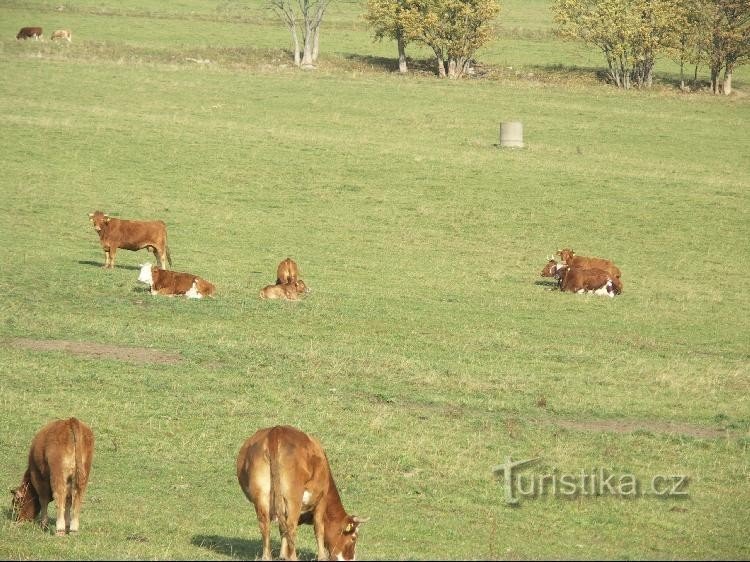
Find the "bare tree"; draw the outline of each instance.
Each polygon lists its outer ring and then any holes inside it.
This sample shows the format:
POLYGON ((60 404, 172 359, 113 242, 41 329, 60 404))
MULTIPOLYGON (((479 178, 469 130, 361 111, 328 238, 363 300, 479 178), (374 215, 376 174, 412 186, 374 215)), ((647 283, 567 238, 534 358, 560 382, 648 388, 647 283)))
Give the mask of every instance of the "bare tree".
POLYGON ((321 24, 328 6, 333 0, 268 0, 270 6, 279 16, 289 29, 293 45, 295 65, 305 68, 312 68, 317 60, 319 52, 319 34, 321 24), (298 29, 302 31, 302 44, 300 45, 298 29))

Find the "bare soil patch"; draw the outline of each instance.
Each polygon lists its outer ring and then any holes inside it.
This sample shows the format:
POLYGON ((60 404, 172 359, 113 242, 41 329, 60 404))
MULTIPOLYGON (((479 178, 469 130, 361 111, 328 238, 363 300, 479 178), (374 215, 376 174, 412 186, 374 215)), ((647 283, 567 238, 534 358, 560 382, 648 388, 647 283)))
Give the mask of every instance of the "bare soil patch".
POLYGON ((10 346, 37 351, 60 351, 95 359, 105 359, 139 363, 178 364, 182 361, 182 356, 178 353, 139 347, 129 347, 107 344, 58 340, 40 340, 25 338, 10 339, 10 346))
POLYGON ((650 420, 571 420, 555 419, 548 422, 569 430, 623 433, 632 433, 636 431, 646 431, 656 433, 682 435, 700 438, 717 438, 730 436, 729 429, 711 428, 688 423, 650 420))

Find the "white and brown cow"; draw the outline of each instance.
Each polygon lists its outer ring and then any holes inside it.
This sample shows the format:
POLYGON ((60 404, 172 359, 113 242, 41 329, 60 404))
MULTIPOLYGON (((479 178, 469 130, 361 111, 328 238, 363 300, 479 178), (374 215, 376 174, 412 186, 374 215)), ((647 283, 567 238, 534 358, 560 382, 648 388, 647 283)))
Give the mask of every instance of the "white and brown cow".
POLYGON ((162 268, 167 260, 171 266, 172 262, 167 241, 167 232, 165 223, 161 220, 151 221, 145 221, 125 220, 111 217, 101 211, 96 211, 89 214, 89 218, 99 236, 101 245, 105 254, 105 261, 104 268, 113 268, 116 251, 120 248, 135 251, 145 248, 155 254, 159 263, 162 268))
POLYGON ((51 40, 62 39, 67 40, 69 43, 72 42, 72 34, 70 30, 64 29, 58 29, 53 32, 50 37, 51 40))
POLYGON ((183 295, 188 298, 194 298, 213 297, 215 290, 215 286, 206 280, 193 274, 162 269, 149 263, 141 264, 138 281, 148 285, 152 295, 163 295, 170 296, 183 295))
POLYGON ((22 27, 16 35, 16 40, 32 38, 35 40, 43 39, 43 27, 22 27))
POLYGON ((68 419, 52 421, 39 430, 32 441, 28 458, 28 465, 19 487, 11 491, 12 497, 12 509, 18 521, 33 521, 41 512, 41 525, 46 528, 48 521, 48 504, 53 500, 57 506, 56 535, 59 536, 78 531, 81 505, 88 483, 94 452, 94 436, 89 426, 74 417, 68 419))
POLYGON ((348 515, 343 506, 331 472, 327 457, 319 441, 296 428, 288 426, 275 426, 259 430, 244 442, 239 452, 236 463, 237 478, 245 495, 254 505, 263 541, 263 560, 271 560, 270 523, 278 519, 281 536, 281 558, 296 560, 296 533, 298 524, 306 523, 314 526, 319 560, 353 560, 360 526, 366 519, 348 515))
POLYGON ((621 274, 620 269, 610 260, 596 257, 578 256, 572 249, 566 248, 557 252, 563 262, 570 267, 585 269, 599 269, 605 271, 613 277, 620 278, 621 274))
POLYGON ((557 280, 559 289, 563 291, 579 293, 593 293, 599 295, 613 297, 622 293, 622 281, 607 271, 596 268, 571 267, 564 263, 559 263, 551 258, 541 272, 542 277, 553 277, 557 280))

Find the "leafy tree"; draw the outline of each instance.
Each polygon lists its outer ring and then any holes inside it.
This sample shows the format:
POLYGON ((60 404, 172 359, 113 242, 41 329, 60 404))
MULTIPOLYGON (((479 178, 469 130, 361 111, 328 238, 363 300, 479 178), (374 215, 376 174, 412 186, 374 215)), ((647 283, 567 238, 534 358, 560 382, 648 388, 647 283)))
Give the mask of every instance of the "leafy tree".
POLYGON ((709 35, 708 60, 711 77, 712 91, 717 95, 721 90, 726 96, 731 93, 733 71, 737 66, 746 62, 750 59, 750 0, 701 0, 700 7, 708 22, 709 28, 709 35), (723 84, 719 86, 719 74, 724 70, 723 84))
POLYGON ((319 50, 319 31, 326 9, 332 0, 267 0, 270 6, 286 24, 292 37, 295 64, 304 68, 312 68, 318 58, 319 50), (300 24, 302 31, 302 46, 300 46, 298 31, 300 24))
POLYGON ((608 67, 608 76, 618 87, 629 88, 633 85, 640 87, 651 87, 656 54, 676 42, 680 23, 677 17, 682 0, 555 0, 553 6, 555 20, 563 37, 580 40, 597 47, 604 53, 608 67))
POLYGON ((466 70, 472 57, 481 46, 491 39, 493 32, 490 24, 501 10, 497 0, 408 0, 408 9, 403 12, 400 18, 407 39, 421 41, 432 49, 436 57, 439 76, 455 79, 461 77, 466 70))
POLYGON ((396 40, 397 44, 399 63, 399 72, 404 73, 408 72, 405 50, 408 43, 403 23, 403 18, 410 5, 410 0, 367 0, 365 19, 374 29, 375 38, 381 40, 386 37, 396 40))

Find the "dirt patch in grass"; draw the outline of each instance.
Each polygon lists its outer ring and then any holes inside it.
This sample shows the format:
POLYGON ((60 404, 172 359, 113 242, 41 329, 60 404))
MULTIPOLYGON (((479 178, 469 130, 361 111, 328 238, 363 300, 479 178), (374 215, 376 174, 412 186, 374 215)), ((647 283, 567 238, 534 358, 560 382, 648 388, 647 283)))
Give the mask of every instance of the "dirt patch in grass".
POLYGON ((169 352, 139 347, 128 347, 116 345, 58 340, 40 340, 24 338, 17 338, 9 341, 10 346, 37 351, 61 351, 89 358, 114 360, 141 363, 178 364, 183 359, 179 353, 169 352))
POLYGON ((554 419, 547 422, 566 429, 578 431, 612 432, 617 433, 632 433, 638 431, 645 431, 654 433, 684 435, 699 438, 717 438, 730 436, 729 429, 709 428, 688 423, 647 420, 572 420, 554 419))

